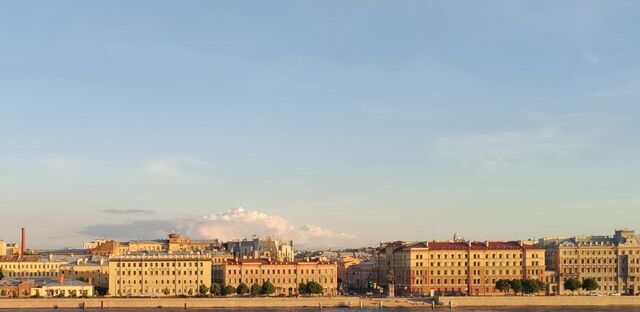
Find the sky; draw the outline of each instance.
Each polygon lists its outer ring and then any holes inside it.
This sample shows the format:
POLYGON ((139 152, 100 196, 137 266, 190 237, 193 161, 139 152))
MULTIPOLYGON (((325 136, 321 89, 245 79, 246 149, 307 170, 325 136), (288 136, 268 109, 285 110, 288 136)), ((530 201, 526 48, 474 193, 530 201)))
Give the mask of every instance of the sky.
POLYGON ((159 238, 173 231, 195 238, 235 239, 257 235, 275 235, 301 246, 324 248, 369 246, 392 240, 447 240, 456 232, 471 240, 503 240, 590 234, 611 235, 616 228, 639 229, 640 209, 640 2, 632 1, 193 1, 46 1, 42 2, 0 1, 0 240, 18 242, 20 226, 28 228, 28 248, 80 247, 82 242, 100 236, 121 240, 159 238))

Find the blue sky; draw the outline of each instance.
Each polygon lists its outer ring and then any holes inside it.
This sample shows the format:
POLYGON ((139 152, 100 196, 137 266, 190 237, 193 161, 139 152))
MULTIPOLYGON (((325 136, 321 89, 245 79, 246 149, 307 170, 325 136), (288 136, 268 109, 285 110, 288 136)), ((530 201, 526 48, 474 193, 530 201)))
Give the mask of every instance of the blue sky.
POLYGON ((4 1, 0 2, 0 206, 0 240, 17 241, 20 226, 28 226, 31 247, 75 246, 94 236, 156 238, 174 229, 191 236, 228 238, 271 233, 308 245, 329 246, 370 245, 382 240, 417 240, 448 239, 454 231, 472 239, 518 239, 553 235, 608 234, 620 227, 637 228, 640 215, 640 143, 640 40, 640 3, 633 1, 275 1, 114 1, 110 2, 60 1, 32 4, 4 1))

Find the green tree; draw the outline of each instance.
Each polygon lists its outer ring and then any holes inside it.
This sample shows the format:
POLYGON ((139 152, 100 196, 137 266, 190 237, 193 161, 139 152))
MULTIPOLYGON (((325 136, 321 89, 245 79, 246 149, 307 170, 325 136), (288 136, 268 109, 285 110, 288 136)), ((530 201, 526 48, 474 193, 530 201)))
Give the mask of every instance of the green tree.
POLYGON ((298 293, 302 295, 309 294, 308 285, 309 284, 301 283, 300 283, 298 287, 298 293))
POLYGON ((592 278, 588 278, 584 279, 581 286, 584 290, 589 291, 593 291, 599 288, 599 286, 596 280, 592 278))
POLYGON ((275 293, 276 289, 274 285, 269 281, 265 281, 262 286, 261 289, 261 294, 264 295, 269 295, 275 293))
POLYGON ((209 291, 209 289, 206 285, 202 284, 199 287, 198 291, 199 295, 203 297, 206 296, 209 291))
POLYGON ((535 279, 537 280, 533 280, 536 285, 537 291, 535 291, 539 293, 540 291, 547 290, 547 284, 543 281, 539 280, 535 279))
POLYGON ((564 281, 564 288, 571 291, 572 293, 580 288, 582 285, 581 281, 578 279, 573 277, 568 279, 564 281))
POLYGON ((235 287, 231 285, 228 285, 223 288, 222 289, 222 295, 226 296, 231 295, 236 293, 236 289, 235 287))
POLYGON ((505 279, 501 279, 497 281, 495 286, 496 288, 497 289, 501 291, 506 295, 509 291, 511 288, 510 281, 505 279))
POLYGON ((306 286, 306 289, 309 294, 321 294, 323 293, 323 289, 322 285, 316 282, 312 281, 310 282, 308 282, 306 286))
POLYGON ((169 288, 164 288, 162 292, 163 292, 164 295, 169 295, 170 293, 170 292, 169 288))
POLYGON ((539 285, 535 280, 529 279, 525 279, 523 280, 522 281, 522 292, 527 294, 531 294, 539 291, 539 285))
POLYGON ((261 286, 259 284, 255 283, 251 286, 250 292, 252 296, 256 296, 260 295, 261 291, 261 286))
POLYGON ((516 295, 522 291, 522 281, 518 279, 515 279, 510 281, 510 287, 514 292, 516 295))
POLYGON ((244 295, 250 293, 250 290, 248 286, 244 283, 240 283, 237 288, 237 294, 240 295, 244 295))
POLYGON ((212 295, 216 296, 220 296, 222 292, 222 288, 220 284, 216 283, 213 283, 211 286, 210 291, 212 295))

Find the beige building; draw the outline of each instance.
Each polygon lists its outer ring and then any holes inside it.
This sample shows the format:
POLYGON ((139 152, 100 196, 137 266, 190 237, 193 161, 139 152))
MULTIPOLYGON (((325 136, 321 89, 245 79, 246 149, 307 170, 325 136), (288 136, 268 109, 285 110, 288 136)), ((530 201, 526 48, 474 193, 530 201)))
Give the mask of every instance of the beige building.
POLYGON ((62 280, 58 281, 46 283, 36 287, 31 287, 31 297, 70 297, 74 298, 81 297, 92 297, 95 295, 93 286, 86 282, 75 280, 71 281, 62 280))
POLYGON ((2 270, 5 278, 13 279, 26 278, 24 279, 37 278, 42 278, 57 279, 62 265, 67 263, 63 261, 58 261, 48 258, 41 258, 36 255, 28 255, 22 256, 14 255, 12 256, 6 256, 0 257, 0 267, 2 270))
POLYGON ((376 262, 372 260, 366 260, 366 261, 356 264, 349 266, 345 273, 345 279, 343 280, 344 286, 344 290, 349 291, 358 291, 356 292, 372 291, 377 286, 375 276, 376 278, 376 262))
POLYGON ((60 271, 65 280, 70 281, 83 281, 95 287, 100 293, 106 293, 109 285, 109 268, 107 259, 103 258, 92 260, 88 258, 81 259, 77 259, 75 262, 66 264, 60 266, 60 271))
POLYGON ((179 234, 171 233, 166 240, 133 240, 126 242, 117 242, 113 240, 97 239, 92 242, 87 242, 83 244, 86 251, 94 255, 99 255, 103 256, 127 254, 132 253, 149 252, 153 253, 164 252, 172 253, 191 252, 201 252, 218 250, 220 246, 217 240, 192 240, 186 237, 180 236, 179 234))
POLYGON ((338 275, 338 279, 344 283, 347 279, 347 270, 352 266, 361 263, 361 259, 347 255, 339 258, 337 262, 338 275))
POLYGON ((434 293, 447 294, 486 295, 501 294, 495 287, 496 281, 500 279, 533 279, 544 280, 544 249, 521 242, 473 242, 451 241, 449 242, 420 242, 414 243, 398 242, 382 244, 377 254, 376 280, 379 284, 387 287, 393 283, 394 294, 411 295, 424 295, 434 293))
POLYGON ((211 257, 207 255, 185 254, 156 254, 152 255, 142 254, 140 255, 117 255, 109 257, 109 280, 108 295, 115 296, 138 296, 155 295, 159 296, 170 295, 197 295, 200 285, 211 286, 211 272, 212 264, 211 257))
POLYGON ((293 295, 298 294, 298 288, 301 283, 306 283, 312 281, 321 284, 323 288, 324 295, 333 295, 337 294, 337 264, 334 262, 312 261, 285 262, 271 261, 265 259, 243 259, 239 260, 230 260, 223 266, 223 275, 224 285, 231 285, 236 287, 241 283, 245 283, 250 287, 254 284, 262 285, 264 282, 268 281, 275 285, 276 289, 275 295, 293 295))
POLYGON ((599 285, 599 292, 611 293, 636 294, 640 292, 640 237, 631 230, 616 230, 614 236, 593 236, 562 238, 548 238, 540 239, 539 245, 545 248, 547 270, 555 273, 550 279, 550 286, 552 291, 560 293, 568 293, 564 288, 564 281, 573 277, 583 280, 587 278, 594 278, 599 285))
POLYGON ((223 245, 226 249, 228 251, 233 254, 235 258, 272 259, 278 261, 294 261, 293 241, 284 241, 271 237, 264 237, 262 238, 254 236, 251 240, 244 239, 227 242, 223 245))

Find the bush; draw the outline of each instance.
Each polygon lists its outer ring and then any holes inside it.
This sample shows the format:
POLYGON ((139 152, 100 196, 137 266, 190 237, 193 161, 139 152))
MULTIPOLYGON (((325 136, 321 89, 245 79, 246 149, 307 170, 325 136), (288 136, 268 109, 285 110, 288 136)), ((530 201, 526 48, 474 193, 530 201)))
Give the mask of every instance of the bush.
POLYGON ((599 286, 596 280, 592 278, 586 278, 588 279, 584 279, 581 286, 582 288, 588 291, 593 291, 599 288, 599 286))
POLYGON ((209 289, 206 285, 202 284, 199 287, 198 292, 200 296, 206 296, 209 291, 209 289))
POLYGON ((570 278, 564 281, 564 288, 571 291, 572 293, 577 290, 582 286, 582 284, 580 280, 576 278, 570 278))

